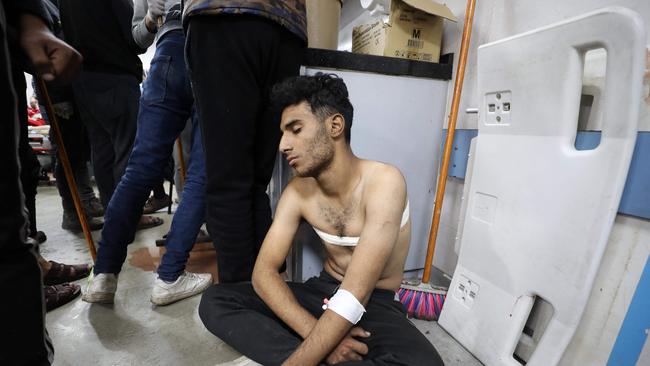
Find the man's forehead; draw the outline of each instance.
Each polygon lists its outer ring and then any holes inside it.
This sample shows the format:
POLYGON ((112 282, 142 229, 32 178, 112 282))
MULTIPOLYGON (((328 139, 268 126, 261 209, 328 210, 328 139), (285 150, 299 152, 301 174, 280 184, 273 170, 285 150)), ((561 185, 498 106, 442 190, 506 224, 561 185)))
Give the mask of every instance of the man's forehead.
POLYGON ((281 128, 285 128, 286 126, 295 122, 303 120, 313 114, 307 102, 303 102, 295 105, 287 106, 283 111, 281 117, 281 122, 280 124, 281 128))

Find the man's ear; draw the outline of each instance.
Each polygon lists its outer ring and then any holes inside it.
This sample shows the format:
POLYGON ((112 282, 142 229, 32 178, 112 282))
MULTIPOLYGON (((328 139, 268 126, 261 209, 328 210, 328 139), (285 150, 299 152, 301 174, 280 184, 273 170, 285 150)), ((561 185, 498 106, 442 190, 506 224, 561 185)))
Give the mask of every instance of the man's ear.
POLYGON ((346 123, 344 117, 340 114, 335 114, 330 117, 330 134, 332 138, 337 138, 342 135, 344 134, 345 126, 346 123))

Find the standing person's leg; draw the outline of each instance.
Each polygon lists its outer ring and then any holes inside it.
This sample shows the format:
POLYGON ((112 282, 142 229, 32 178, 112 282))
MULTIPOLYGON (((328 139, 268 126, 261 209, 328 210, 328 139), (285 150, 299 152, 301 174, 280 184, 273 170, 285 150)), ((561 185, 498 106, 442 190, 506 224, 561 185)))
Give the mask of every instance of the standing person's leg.
MULTIPOLYGON (((269 75, 273 73, 278 60, 288 56, 279 52, 288 32, 278 24, 260 17, 245 15, 219 15, 207 17, 194 17, 189 20, 188 51, 189 66, 198 113, 200 117, 206 155, 206 196, 208 229, 217 249, 220 282, 234 282, 250 280, 254 263, 259 249, 259 242, 264 235, 256 234, 254 193, 256 184, 257 129, 264 113, 268 96, 269 75)), ((277 148, 277 134, 264 141, 277 148)), ((265 212, 269 217, 263 224, 267 229, 270 221, 270 210, 265 212)), ((294 73, 298 73, 299 58, 294 73)), ((300 43, 297 39, 294 44, 299 47, 300 43)))
MULTIPOLYGON (((142 212, 142 208, 153 186, 160 181, 169 159, 175 139, 183 128, 191 112, 192 101, 189 93, 185 91, 189 86, 184 73, 168 73, 174 63, 182 62, 182 48, 183 42, 182 33, 175 37, 168 33, 158 44, 149 75, 145 83, 139 115, 136 139, 125 173, 116 189, 105 214, 105 224, 94 270, 95 274, 107 273, 118 274, 127 255, 127 245, 134 240, 136 228, 142 212), (176 47, 181 51, 175 52, 176 47)), ((94 301, 92 297, 86 292, 83 298, 87 301, 94 301)))
MULTIPOLYGON (((70 162, 71 167, 75 176, 75 180, 77 180, 76 174, 83 159, 79 156, 77 147, 78 136, 74 136, 76 131, 79 130, 79 126, 74 126, 70 118, 64 118, 60 116, 56 116, 64 146, 70 162)), ((56 186, 60 196, 64 210, 74 210, 74 206, 70 190, 66 179, 62 161, 59 157, 58 152, 60 148, 56 143, 57 140, 55 136, 56 132, 53 128, 50 134, 54 145, 57 150, 57 157, 54 170, 56 181, 56 186)), ((48 115, 47 120, 51 122, 48 115)), ((40 108, 45 108, 42 104, 40 108)))
POLYGON ((201 139, 200 127, 198 129, 198 117, 192 119, 193 125, 193 136, 191 153, 183 193, 184 198, 180 203, 174 216, 166 241, 166 252, 163 256, 158 271, 159 278, 168 282, 174 282, 183 271, 200 228, 204 221, 205 215, 205 161, 201 139))
MULTIPOLYGON (((95 197, 92 188, 89 184, 87 164, 88 157, 86 132, 79 116, 79 112, 74 106, 74 102, 66 102, 54 105, 55 112, 58 105, 62 108, 66 108, 66 116, 55 113, 65 148, 81 199, 85 202, 95 197)), ((71 194, 66 180, 62 162, 57 158, 55 169, 57 188, 62 199, 63 207, 73 207, 71 194)), ((41 110, 45 110, 45 105, 40 105, 41 110)), ((52 137, 52 141, 56 141, 56 138, 52 137)), ((45 118, 50 121, 49 115, 45 118)), ((55 133, 52 129, 51 134, 55 133)))
POLYGON ((185 267, 191 251, 205 217, 205 164, 203 147, 201 142, 202 138, 198 126, 198 120, 196 116, 193 120, 193 133, 192 148, 183 193, 183 199, 180 203, 174 216, 170 230, 167 235, 165 247, 166 251, 157 270, 159 278, 155 281, 151 299, 154 304, 165 305, 194 295, 203 292, 212 282, 212 277, 210 273, 196 274, 185 271, 185 267))
POLYGON ((108 132, 111 138, 114 156, 113 177, 114 185, 112 193, 125 172, 132 149, 136 134, 139 107, 140 91, 137 79, 131 75, 120 75, 115 77, 117 83, 115 89, 115 101, 112 107, 120 110, 120 114, 114 118, 109 118, 102 120, 103 126, 108 132))
POLYGON ((279 122, 280 116, 270 107, 268 96, 273 85, 289 77, 298 75, 304 49, 303 43, 287 31, 280 34, 281 40, 271 51, 269 67, 263 91, 265 97, 261 110, 261 116, 256 127, 255 144, 255 180, 253 188, 253 213, 258 252, 272 222, 269 197, 266 192, 273 172, 275 160, 278 153, 278 147, 280 136, 279 122))
MULTIPOLYGON (((17 154, 18 149, 17 138, 19 130, 17 111, 17 97, 13 90, 13 84, 11 80, 11 68, 4 30, 4 26, 0 26, 0 89, 4 97, 0 99, 0 164, 3 170, 0 176, 0 190, 3 194, 3 208, 0 213, 0 288, 4 294, 12 294, 4 297, 0 304, 0 314, 6 314, 3 318, 3 333, 2 350, 0 354, 0 365, 48 365, 52 362, 53 350, 51 342, 45 329, 45 316, 43 300, 41 273, 32 247, 25 242, 27 226, 23 194, 20 183, 20 170, 17 154)), ((5 19, 4 8, 0 5, 0 19, 5 19)))
MULTIPOLYGON (((114 154, 110 135, 103 127, 98 116, 103 113, 108 113, 110 106, 108 100, 112 101, 114 92, 113 88, 108 85, 102 85, 103 89, 96 90, 96 81, 92 74, 83 71, 73 86, 74 94, 81 119, 85 126, 87 131, 90 145, 92 166, 102 205, 107 208, 115 184, 113 176, 114 154)), ((110 111, 111 116, 115 111, 110 111)))
POLYGON ((87 159, 80 164, 75 172, 75 179, 86 213, 92 217, 100 217, 104 215, 104 208, 98 200, 91 183, 89 167, 88 169, 87 159))
POLYGON ((72 102, 73 109, 74 113, 71 118, 72 118, 79 131, 79 138, 80 142, 78 142, 79 154, 81 161, 75 173, 76 182, 85 208, 88 215, 95 217, 103 216, 104 212, 104 208, 96 195, 91 182, 89 164, 91 158, 89 137, 87 129, 83 122, 78 108, 76 102, 72 102))
POLYGON ((159 182, 161 183, 155 185, 152 190, 153 197, 158 198, 163 198, 167 195, 166 194, 164 187, 164 181, 159 182))
MULTIPOLYGON (((56 116, 63 142, 74 177, 78 192, 84 205, 90 230, 97 230, 101 228, 103 224, 98 220, 92 218, 103 214, 103 209, 99 212, 90 209, 90 203, 95 196, 89 181, 88 172, 86 161, 87 160, 85 130, 78 115, 78 111, 74 110, 72 102, 68 102, 68 107, 72 114, 66 118, 59 115, 56 116)), ((63 224, 63 228, 69 230, 78 231, 82 230, 80 221, 77 214, 71 192, 65 175, 65 171, 61 160, 57 154, 55 168, 56 184, 61 200, 64 213, 63 224)), ((56 133, 52 129, 52 134, 56 133)), ((57 150, 61 148, 57 146, 57 150)))
POLYGON ((102 204, 106 207, 125 169, 135 136, 139 94, 139 88, 137 80, 134 76, 125 74, 110 74, 84 71, 79 79, 75 84, 74 93, 84 122, 87 126, 91 144, 93 167, 102 204))

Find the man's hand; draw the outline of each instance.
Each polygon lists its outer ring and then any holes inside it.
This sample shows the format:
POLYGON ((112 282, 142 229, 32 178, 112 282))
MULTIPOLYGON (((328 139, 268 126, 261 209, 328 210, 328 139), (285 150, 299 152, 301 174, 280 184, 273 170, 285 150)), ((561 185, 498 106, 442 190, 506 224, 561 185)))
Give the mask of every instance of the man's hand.
POLYGON ((61 83, 65 83, 71 81, 81 67, 82 57, 77 51, 64 42, 55 37, 50 31, 42 19, 30 14, 22 14, 20 20, 20 45, 27 55, 32 63, 36 74, 40 76, 46 81, 51 81, 56 80, 61 83))
POLYGON ((158 18, 162 17, 164 13, 165 9, 165 0, 147 0, 147 5, 148 9, 145 18, 145 24, 147 28, 151 33, 155 33, 155 32, 158 27, 158 18))
POLYGON ((368 352, 368 346, 364 343, 354 338, 356 337, 363 338, 368 338, 371 334, 362 328, 357 326, 350 329, 349 333, 343 338, 339 344, 330 354, 326 359, 326 363, 329 365, 333 365, 339 363, 349 361, 361 361, 368 352))

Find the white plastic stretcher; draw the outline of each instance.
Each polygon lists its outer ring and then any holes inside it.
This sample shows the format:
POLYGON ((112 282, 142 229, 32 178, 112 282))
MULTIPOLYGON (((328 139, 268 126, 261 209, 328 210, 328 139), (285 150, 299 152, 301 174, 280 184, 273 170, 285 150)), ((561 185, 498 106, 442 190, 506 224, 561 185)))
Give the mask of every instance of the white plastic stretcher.
POLYGON ((635 12, 619 7, 609 7, 539 29, 481 46, 478 51, 478 90, 482 99, 479 111, 479 129, 469 185, 458 262, 439 323, 445 329, 485 365, 522 365, 513 355, 537 297, 552 306, 552 315, 527 362, 528 366, 550 366, 559 362, 581 319, 616 215, 636 139, 645 53, 645 30, 641 18, 635 12), (584 57, 585 51, 602 48, 607 52, 606 79, 601 101, 603 129, 600 144, 593 150, 578 151, 574 146, 581 93, 584 57))

